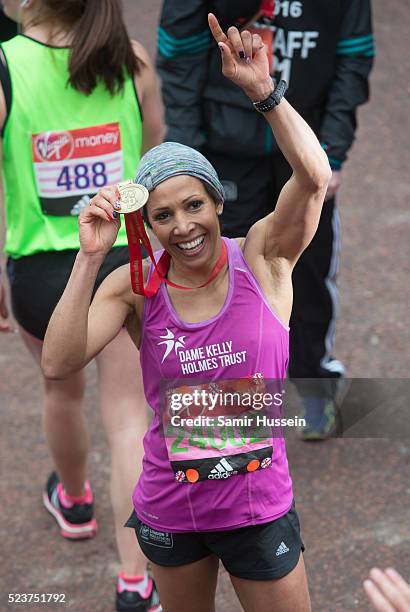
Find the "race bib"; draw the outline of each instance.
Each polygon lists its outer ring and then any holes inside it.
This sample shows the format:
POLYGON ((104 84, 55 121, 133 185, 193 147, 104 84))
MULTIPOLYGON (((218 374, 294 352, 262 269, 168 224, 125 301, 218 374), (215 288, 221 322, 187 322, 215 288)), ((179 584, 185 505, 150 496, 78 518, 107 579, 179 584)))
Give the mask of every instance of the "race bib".
POLYGON ((255 409, 255 398, 261 397, 263 381, 255 379, 242 379, 192 386, 184 385, 168 390, 166 394, 166 407, 163 413, 163 428, 168 456, 175 480, 179 483, 194 483, 205 480, 214 480, 225 481, 239 474, 246 474, 271 467, 274 444, 272 429, 263 417, 263 410, 255 409))
POLYGON ((32 157, 38 195, 41 203, 42 210, 45 215, 62 216, 77 216, 95 193, 104 186, 120 182, 123 178, 123 153, 121 147, 120 127, 118 122, 73 130, 44 132, 32 135, 32 157))

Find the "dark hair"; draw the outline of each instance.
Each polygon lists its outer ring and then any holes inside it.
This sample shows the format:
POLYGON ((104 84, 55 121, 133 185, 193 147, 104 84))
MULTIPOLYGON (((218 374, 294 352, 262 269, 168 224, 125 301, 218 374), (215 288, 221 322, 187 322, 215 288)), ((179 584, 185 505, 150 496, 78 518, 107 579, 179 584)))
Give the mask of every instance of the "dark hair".
POLYGON ((62 25, 73 33, 69 61, 69 82, 72 87, 86 94, 90 94, 101 80, 107 89, 112 95, 123 89, 126 71, 131 77, 138 72, 143 64, 142 60, 136 57, 124 23, 120 0, 41 0, 41 8, 37 23, 46 20, 58 26, 62 25))
MULTIPOLYGON (((204 181, 199 179, 207 193, 214 202, 216 208, 219 204, 223 204, 223 202, 214 188, 210 185, 204 181)), ((149 220, 148 215, 147 204, 143 208, 143 218, 146 224, 149 228, 153 228, 149 220)), ((223 224, 219 215, 218 220, 221 232, 222 232, 223 228, 223 224)))

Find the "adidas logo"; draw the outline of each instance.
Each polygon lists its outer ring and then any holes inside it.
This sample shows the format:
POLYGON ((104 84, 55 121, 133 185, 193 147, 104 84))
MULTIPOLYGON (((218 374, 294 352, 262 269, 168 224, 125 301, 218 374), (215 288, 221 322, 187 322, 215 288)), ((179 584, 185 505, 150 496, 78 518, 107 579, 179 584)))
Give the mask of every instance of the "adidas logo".
POLYGON ((233 475, 237 473, 228 462, 225 458, 222 458, 217 465, 213 468, 208 476, 208 479, 226 479, 233 475))
POLYGON ((289 549, 283 541, 282 541, 276 551, 276 556, 279 556, 288 552, 289 552, 289 549))
POLYGON ((70 212, 70 215, 74 216, 78 216, 84 208, 88 205, 90 201, 90 197, 88 195, 84 195, 81 199, 77 201, 77 202, 72 208, 70 212))

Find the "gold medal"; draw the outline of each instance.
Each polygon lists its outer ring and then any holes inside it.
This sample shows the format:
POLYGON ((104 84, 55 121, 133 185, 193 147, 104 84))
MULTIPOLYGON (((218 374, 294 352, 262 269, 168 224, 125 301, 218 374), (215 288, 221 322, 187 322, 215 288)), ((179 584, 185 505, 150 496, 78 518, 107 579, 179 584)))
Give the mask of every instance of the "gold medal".
POLYGON ((121 209, 117 212, 125 214, 135 212, 145 205, 149 197, 149 193, 145 186, 135 183, 131 180, 127 180, 116 185, 120 194, 120 199, 121 209))

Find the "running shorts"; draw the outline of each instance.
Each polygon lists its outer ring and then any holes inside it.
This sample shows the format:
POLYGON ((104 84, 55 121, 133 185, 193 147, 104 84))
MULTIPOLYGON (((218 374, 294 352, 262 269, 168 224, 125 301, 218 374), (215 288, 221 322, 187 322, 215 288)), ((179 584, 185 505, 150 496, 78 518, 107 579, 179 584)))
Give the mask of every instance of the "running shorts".
MULTIPOLYGON (((43 252, 17 259, 9 258, 7 264, 7 270, 10 284, 11 302, 14 317, 19 325, 26 331, 38 339, 43 340, 51 316, 64 290, 68 280, 78 251, 73 249, 63 251, 43 252)), ((118 267, 129 262, 128 246, 114 247, 107 255, 98 273, 94 289, 93 296, 105 277, 118 267)))
POLYGON ((293 503, 288 513, 278 519, 267 523, 230 530, 202 532, 161 532, 147 525, 140 520, 134 511, 125 526, 134 528, 141 550, 151 562, 161 566, 174 567, 192 563, 214 554, 221 560, 226 570, 232 575, 240 578, 254 580, 268 580, 282 578, 291 572, 298 563, 301 551, 305 550, 300 534, 299 520, 293 503))

